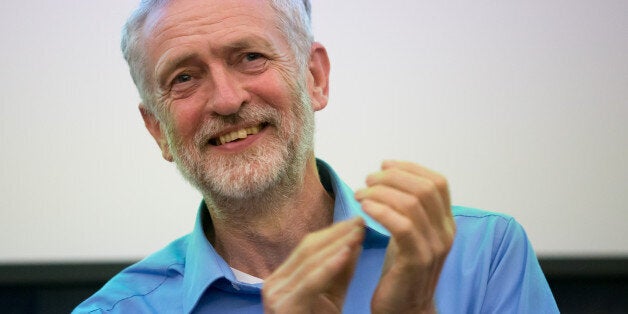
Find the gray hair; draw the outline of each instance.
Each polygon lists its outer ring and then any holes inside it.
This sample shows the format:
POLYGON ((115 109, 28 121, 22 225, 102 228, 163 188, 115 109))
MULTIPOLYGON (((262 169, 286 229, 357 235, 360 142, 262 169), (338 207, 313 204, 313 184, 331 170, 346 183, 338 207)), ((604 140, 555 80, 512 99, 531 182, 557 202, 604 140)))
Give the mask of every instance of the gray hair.
MULTIPOLYGON (((123 55, 129 66, 131 76, 137 88, 143 103, 155 114, 160 115, 157 107, 154 86, 148 82, 149 76, 145 62, 146 58, 141 35, 147 16, 155 10, 163 7, 173 0, 140 0, 140 4, 131 14, 123 28, 121 43, 121 48, 123 55)), ((309 58, 310 48, 314 40, 311 28, 311 6, 309 0, 269 0, 270 4, 277 16, 277 27, 291 46, 300 70, 305 67, 309 58)))

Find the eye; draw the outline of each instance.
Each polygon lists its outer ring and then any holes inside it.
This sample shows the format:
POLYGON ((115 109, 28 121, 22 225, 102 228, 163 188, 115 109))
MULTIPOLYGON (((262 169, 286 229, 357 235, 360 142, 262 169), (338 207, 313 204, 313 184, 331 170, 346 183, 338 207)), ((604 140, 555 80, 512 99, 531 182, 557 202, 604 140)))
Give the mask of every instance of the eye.
POLYGON ((254 53, 247 53, 245 56, 245 61, 251 62, 259 59, 263 57, 263 55, 262 54, 253 52, 254 53))
POLYGON ((264 71, 267 65, 268 58, 264 54, 256 52, 248 52, 243 54, 239 57, 238 61, 235 65, 241 72, 251 74, 256 74, 260 73, 264 71))
POLYGON ((170 84, 170 90, 174 95, 178 95, 179 93, 188 92, 192 91, 198 83, 198 77, 196 73, 191 73, 187 72, 182 72, 176 75, 172 80, 170 84))
POLYGON ((175 77, 173 81, 173 84, 178 84, 188 82, 192 80, 192 76, 188 74, 180 74, 175 77))

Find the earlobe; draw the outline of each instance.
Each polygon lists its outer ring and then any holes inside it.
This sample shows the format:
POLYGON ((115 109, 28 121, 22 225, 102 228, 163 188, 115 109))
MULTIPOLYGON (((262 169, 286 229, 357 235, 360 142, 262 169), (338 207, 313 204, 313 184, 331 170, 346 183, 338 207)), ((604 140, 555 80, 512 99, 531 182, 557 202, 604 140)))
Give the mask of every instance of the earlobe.
POLYGON ((167 138, 164 133, 161 127, 160 121, 155 117, 154 113, 145 106, 140 103, 139 110, 144 121, 145 126, 158 145, 162 153, 163 158, 171 163, 174 159, 169 149, 167 138))
POLYGON ((326 107, 328 101, 329 89, 329 82, 330 64, 326 49, 322 44, 315 42, 311 47, 309 63, 308 88, 312 102, 313 109, 316 111, 320 110, 326 107))

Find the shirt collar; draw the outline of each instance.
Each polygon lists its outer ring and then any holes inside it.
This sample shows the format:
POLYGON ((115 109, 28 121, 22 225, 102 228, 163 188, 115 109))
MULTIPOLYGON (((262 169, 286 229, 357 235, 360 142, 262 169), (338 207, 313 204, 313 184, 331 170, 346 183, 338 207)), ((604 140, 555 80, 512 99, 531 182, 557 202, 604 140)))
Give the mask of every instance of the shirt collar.
POLYGON ((365 248, 385 246, 388 244, 389 234, 387 230, 380 224, 374 220, 363 211, 359 202, 355 199, 353 190, 344 182, 340 178, 330 165, 321 159, 317 159, 317 165, 320 179, 324 186, 329 192, 333 192, 335 200, 334 209, 334 222, 340 222, 358 216, 362 217, 365 221, 366 225, 366 236, 363 244, 365 248))
POLYGON ((194 229, 190 236, 186 256, 183 284, 184 293, 183 300, 184 313, 190 313, 202 295, 206 288, 223 278, 233 281, 233 274, 225 261, 215 250, 206 238, 203 225, 206 223, 211 223, 208 210, 204 201, 202 201, 199 207, 196 221, 194 229))
MULTIPOLYGON (((183 304, 185 313, 190 313, 206 289, 213 284, 218 284, 224 281, 234 283, 236 279, 228 264, 215 250, 205 236, 204 225, 211 224, 211 219, 206 205, 203 200, 199 207, 194 230, 189 236, 188 246, 186 256, 183 284, 184 294, 183 304)), ((388 244, 389 235, 386 229, 362 211, 360 204, 355 200, 353 191, 340 179, 335 171, 324 161, 317 159, 317 165, 321 182, 328 192, 333 194, 335 199, 334 210, 334 222, 346 220, 356 216, 362 216, 366 223, 366 236, 363 244, 364 248, 377 247, 384 247, 388 244)), ((254 286, 260 289, 261 285, 254 286)))

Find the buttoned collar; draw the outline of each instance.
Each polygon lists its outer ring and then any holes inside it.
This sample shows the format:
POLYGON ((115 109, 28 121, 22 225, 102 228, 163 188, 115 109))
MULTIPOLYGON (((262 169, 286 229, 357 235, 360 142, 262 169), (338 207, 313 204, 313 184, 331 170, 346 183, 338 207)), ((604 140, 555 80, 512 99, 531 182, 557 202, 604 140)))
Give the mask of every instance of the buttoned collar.
MULTIPOLYGON (((237 282, 231 269, 224 259, 220 256, 206 238, 203 228, 212 222, 207 208, 203 200, 199 208, 194 230, 190 235, 185 260, 185 266, 183 284, 183 309, 185 313, 190 313, 208 287, 212 286, 224 290, 231 290, 235 293, 259 293, 263 284, 256 284, 250 285, 237 282)), ((321 182, 326 189, 335 198, 334 209, 334 222, 346 220, 356 216, 364 217, 366 224, 366 236, 363 245, 365 249, 372 247, 383 247, 387 245, 389 237, 385 229, 362 211, 360 205, 353 196, 353 191, 341 180, 333 169, 324 161, 317 159, 317 165, 321 182)))

